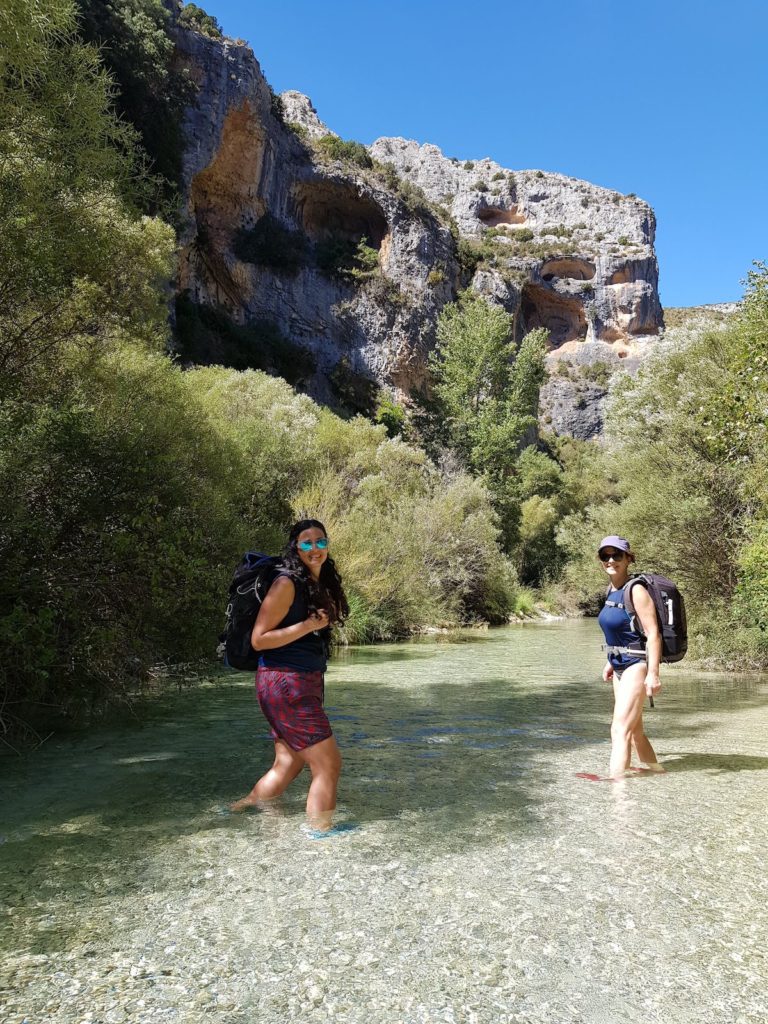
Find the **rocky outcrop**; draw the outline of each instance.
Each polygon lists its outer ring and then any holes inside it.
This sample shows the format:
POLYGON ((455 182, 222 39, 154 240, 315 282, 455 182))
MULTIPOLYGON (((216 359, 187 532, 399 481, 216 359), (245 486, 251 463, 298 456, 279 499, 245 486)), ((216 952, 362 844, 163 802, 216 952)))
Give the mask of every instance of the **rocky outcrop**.
MULTIPOLYGON (((197 99, 186 115, 185 221, 181 234, 179 289, 186 303, 184 324, 233 338, 254 357, 253 365, 289 366, 297 383, 322 401, 367 412, 379 387, 404 400, 423 383, 439 310, 468 285, 512 313, 517 337, 540 325, 550 331, 550 362, 566 359, 573 365, 633 365, 663 324, 657 291, 653 213, 646 203, 578 180, 539 171, 509 171, 489 160, 459 162, 445 157, 436 147, 398 139, 379 139, 369 149, 344 143, 322 123, 308 98, 291 91, 276 99, 250 49, 237 41, 210 38, 176 26, 178 56, 197 86, 197 99)), ((584 433, 563 410, 577 401, 561 383, 545 391, 543 415, 558 431, 584 433)), ((599 400, 592 420, 599 425, 599 400)), ((180 329, 181 356, 186 343, 180 329)))

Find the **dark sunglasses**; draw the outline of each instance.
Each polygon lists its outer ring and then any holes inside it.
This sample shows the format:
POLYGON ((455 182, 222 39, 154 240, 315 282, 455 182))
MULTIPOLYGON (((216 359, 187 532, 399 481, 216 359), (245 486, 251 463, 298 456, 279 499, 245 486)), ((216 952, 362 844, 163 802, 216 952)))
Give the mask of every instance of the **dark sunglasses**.
POLYGON ((598 556, 602 563, 606 563, 612 560, 617 562, 623 560, 626 553, 622 551, 614 552, 604 552, 600 551, 598 556))
POLYGON ((297 544, 298 549, 304 552, 309 552, 315 547, 320 551, 327 549, 329 543, 328 538, 321 538, 314 542, 310 541, 302 541, 297 544))

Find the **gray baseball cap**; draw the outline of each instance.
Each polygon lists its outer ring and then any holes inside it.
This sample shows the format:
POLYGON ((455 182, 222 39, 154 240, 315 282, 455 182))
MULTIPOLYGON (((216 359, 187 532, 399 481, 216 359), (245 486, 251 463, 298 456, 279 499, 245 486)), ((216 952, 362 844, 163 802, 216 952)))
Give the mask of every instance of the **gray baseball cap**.
POLYGON ((603 538, 598 547, 598 553, 604 548, 609 546, 625 552, 631 551, 629 542, 627 539, 619 536, 611 535, 603 538))

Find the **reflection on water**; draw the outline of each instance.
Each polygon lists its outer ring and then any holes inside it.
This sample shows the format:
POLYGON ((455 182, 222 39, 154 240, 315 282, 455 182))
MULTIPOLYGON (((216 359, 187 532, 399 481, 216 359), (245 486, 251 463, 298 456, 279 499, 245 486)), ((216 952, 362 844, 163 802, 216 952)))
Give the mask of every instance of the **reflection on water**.
POLYGON ((1 946, 9 981, 0 995, 0 1020, 100 1021, 340 1022, 649 1022, 728 1024, 766 1020, 766 830, 768 690, 765 680, 696 674, 677 666, 663 673, 664 688, 646 728, 668 773, 597 786, 576 777, 579 772, 601 774, 607 766, 610 689, 599 680, 602 658, 594 621, 515 627, 350 651, 334 661, 327 680, 328 709, 344 756, 339 829, 320 843, 304 826, 305 778, 266 812, 233 817, 224 810, 267 765, 271 746, 247 676, 228 676, 159 702, 145 723, 52 741, 33 756, 5 763, 0 855, 5 894, 1 946))

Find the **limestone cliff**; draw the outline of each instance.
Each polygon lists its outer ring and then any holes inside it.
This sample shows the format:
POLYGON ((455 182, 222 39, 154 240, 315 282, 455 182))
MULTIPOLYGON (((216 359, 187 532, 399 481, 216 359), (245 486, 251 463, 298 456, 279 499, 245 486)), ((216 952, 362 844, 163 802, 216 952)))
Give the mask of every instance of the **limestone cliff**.
POLYGON ((381 387, 403 400, 424 381, 427 354, 434 345, 437 313, 468 285, 514 314, 517 338, 538 325, 550 329, 551 365, 565 360, 565 368, 544 390, 542 416, 556 430, 589 437, 600 431, 604 381, 591 374, 587 417, 579 367, 633 365, 663 323, 657 291, 653 212, 643 201, 557 174, 534 171, 508 171, 488 159, 462 162, 444 157, 436 147, 399 139, 378 139, 368 150, 343 144, 322 123, 308 98, 292 91, 275 98, 248 46, 228 39, 215 39, 176 27, 178 54, 197 86, 197 99, 187 113, 184 176, 185 223, 182 229, 179 286, 185 319, 215 339, 236 338, 240 348, 264 346, 263 364, 292 369, 293 381, 323 401, 365 411, 381 387))

